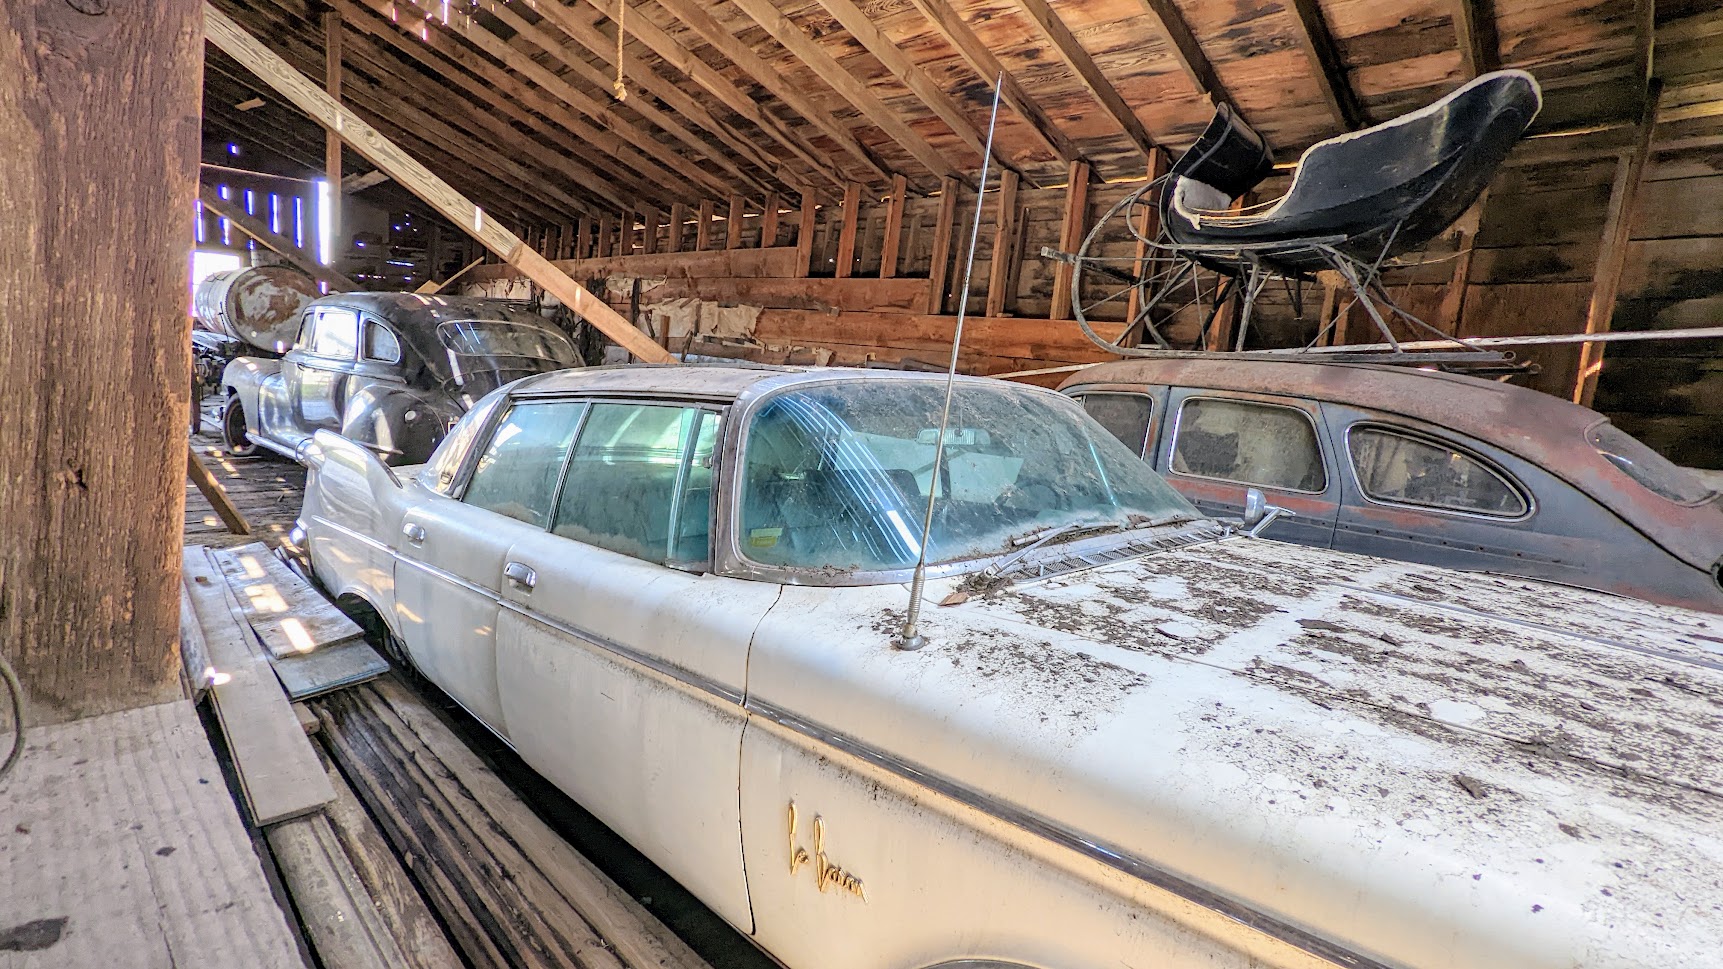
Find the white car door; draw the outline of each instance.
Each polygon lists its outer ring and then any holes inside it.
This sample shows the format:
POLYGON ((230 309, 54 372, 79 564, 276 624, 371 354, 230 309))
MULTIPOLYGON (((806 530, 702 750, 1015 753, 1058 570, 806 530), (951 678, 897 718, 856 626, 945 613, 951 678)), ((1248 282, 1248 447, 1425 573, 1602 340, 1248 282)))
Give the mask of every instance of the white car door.
POLYGON ((567 452, 585 410, 584 404, 566 401, 528 401, 511 404, 482 444, 469 479, 458 497, 435 496, 409 510, 402 520, 396 576, 396 625, 419 669, 500 736, 509 738, 509 726, 498 695, 496 667, 496 624, 501 590, 524 579, 521 574, 510 575, 504 561, 514 543, 544 532, 567 452))
POLYGON ((754 628, 774 602, 780 587, 711 575, 707 570, 719 412, 694 405, 594 402, 573 451, 549 532, 520 537, 508 552, 506 565, 532 579, 505 588, 498 626, 498 681, 512 742, 521 756, 742 931, 753 930, 741 856, 738 778, 747 653, 754 628))

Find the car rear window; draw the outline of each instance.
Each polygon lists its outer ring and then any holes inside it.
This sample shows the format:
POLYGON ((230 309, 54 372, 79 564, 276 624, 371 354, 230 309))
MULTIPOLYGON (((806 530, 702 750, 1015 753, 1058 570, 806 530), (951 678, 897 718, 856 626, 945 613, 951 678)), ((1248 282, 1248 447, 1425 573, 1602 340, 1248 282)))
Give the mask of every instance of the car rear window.
POLYGON ((1587 433, 1587 441, 1604 458, 1642 486, 1663 498, 1682 505, 1697 505, 1715 497, 1717 493, 1698 478, 1667 459, 1630 435, 1606 421, 1593 426, 1587 433))
POLYGON ((1138 456, 1143 456, 1146 450, 1148 433, 1155 403, 1152 398, 1138 394, 1090 392, 1079 397, 1085 411, 1138 456))
POLYGON ((549 328, 514 322, 495 320, 448 321, 438 326, 437 335, 442 345, 453 354, 469 357, 521 357, 552 361, 563 367, 577 366, 580 360, 571 342, 561 334, 549 328))
POLYGON ((1189 398, 1181 407, 1170 466, 1174 473, 1292 491, 1319 493, 1326 490, 1326 475, 1314 425, 1306 412, 1288 406, 1217 398, 1189 398))
POLYGON ((1361 492, 1374 501, 1505 518, 1520 518, 1528 512, 1529 506, 1520 491, 1482 459, 1435 440, 1376 426, 1355 426, 1348 432, 1348 448, 1361 492))

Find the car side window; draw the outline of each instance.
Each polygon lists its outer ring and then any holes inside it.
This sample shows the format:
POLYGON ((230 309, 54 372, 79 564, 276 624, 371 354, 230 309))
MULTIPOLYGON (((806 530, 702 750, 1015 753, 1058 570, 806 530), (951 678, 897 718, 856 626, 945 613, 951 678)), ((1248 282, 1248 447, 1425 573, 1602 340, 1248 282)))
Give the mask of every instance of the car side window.
POLYGON ((1080 398, 1084 411, 1141 458, 1145 453, 1154 404, 1153 398, 1138 394, 1090 392, 1080 398))
POLYGON ((547 525, 564 462, 587 405, 569 401, 515 403, 501 419, 474 468, 463 499, 466 503, 541 527, 547 525))
POLYGON ((491 415, 505 398, 499 393, 482 400, 458 422, 434 452, 419 479, 433 490, 446 496, 452 496, 463 464, 472 447, 489 421, 491 415))
POLYGON ((1283 490, 1316 493, 1326 490, 1326 475, 1313 421, 1304 411, 1288 406, 1240 400, 1192 397, 1181 405, 1172 452, 1171 470, 1178 474, 1218 479, 1283 490))
POLYGON ((679 564, 703 563, 708 556, 713 455, 717 439, 718 415, 699 408, 654 404, 595 403, 573 451, 552 527, 554 534, 651 562, 679 564))
POLYGON ((353 310, 326 308, 319 310, 313 334, 311 352, 321 356, 351 360, 355 357, 358 341, 358 316, 353 310))
POLYGON ((1355 425, 1348 431, 1348 450, 1361 492, 1374 501, 1505 518, 1520 518, 1528 512, 1528 505, 1521 491, 1481 459, 1438 441, 1377 426, 1355 425))
POLYGON ((398 337, 386 326, 374 320, 365 321, 364 357, 366 360, 392 364, 401 362, 401 349, 398 337))

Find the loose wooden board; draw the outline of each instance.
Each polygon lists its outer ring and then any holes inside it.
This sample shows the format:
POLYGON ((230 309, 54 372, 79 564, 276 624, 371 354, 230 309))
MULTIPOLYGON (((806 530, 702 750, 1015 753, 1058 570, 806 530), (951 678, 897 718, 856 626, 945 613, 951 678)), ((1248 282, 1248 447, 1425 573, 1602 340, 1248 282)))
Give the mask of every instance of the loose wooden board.
POLYGON ((334 792, 265 655, 258 647, 231 591, 205 548, 191 545, 182 554, 186 586, 202 629, 212 670, 211 695, 238 774, 245 801, 255 823, 264 825, 306 814, 333 799, 334 792))
POLYGON ((373 679, 388 671, 390 665, 364 641, 355 639, 317 649, 309 653, 272 660, 274 671, 290 698, 297 701, 373 679))
POLYGON ((211 553, 237 600, 243 614, 274 660, 312 653, 337 644, 363 639, 363 630, 316 589, 291 570, 263 542, 217 551, 211 553))

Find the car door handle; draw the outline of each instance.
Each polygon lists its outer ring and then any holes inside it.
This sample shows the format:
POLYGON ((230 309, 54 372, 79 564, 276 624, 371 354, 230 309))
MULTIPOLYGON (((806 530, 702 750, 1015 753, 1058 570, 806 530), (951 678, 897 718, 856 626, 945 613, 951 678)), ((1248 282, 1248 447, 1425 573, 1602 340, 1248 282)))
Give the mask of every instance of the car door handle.
POLYGON ((407 522, 402 527, 402 533, 409 542, 415 544, 422 543, 426 537, 426 532, 422 525, 412 522, 407 522))
POLYGON ((536 583, 536 571, 523 563, 510 561, 506 565, 504 571, 505 578, 518 587, 528 590, 533 589, 536 583))

